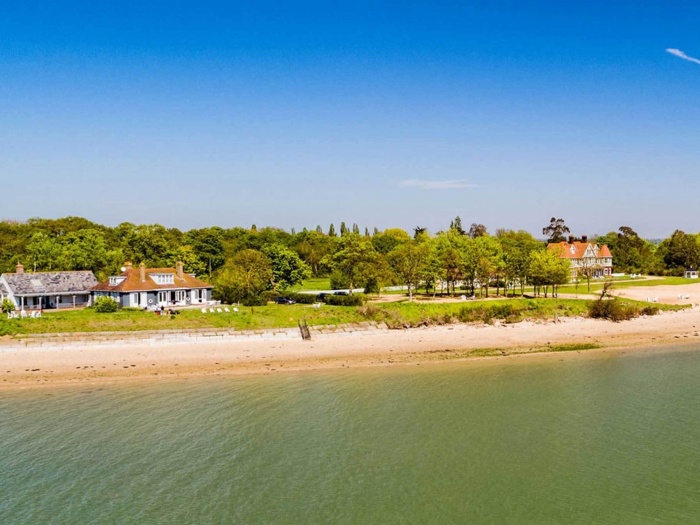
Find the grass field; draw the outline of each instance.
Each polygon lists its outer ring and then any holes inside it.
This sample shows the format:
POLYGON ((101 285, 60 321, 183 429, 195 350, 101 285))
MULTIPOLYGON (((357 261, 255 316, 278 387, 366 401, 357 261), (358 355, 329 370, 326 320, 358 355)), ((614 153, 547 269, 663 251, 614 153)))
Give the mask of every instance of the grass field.
MULTIPOLYGON (((181 310, 179 315, 159 316, 151 312, 136 310, 123 310, 113 313, 98 313, 91 309, 57 312, 45 312, 43 317, 35 319, 0 319, 0 335, 94 332, 114 332, 158 330, 234 329, 240 330, 296 327, 299 320, 305 320, 311 326, 335 325, 371 321, 383 322, 394 328, 463 322, 490 322, 496 318, 509 322, 518 322, 524 319, 551 319, 557 316, 586 315, 589 301, 574 299, 545 299, 503 298, 499 300, 440 303, 409 302, 405 300, 388 303, 369 303, 362 307, 348 307, 324 305, 320 308, 300 304, 288 305, 269 304, 261 307, 239 307, 239 312, 203 314, 200 310, 181 310)), ((684 307, 659 304, 654 306, 662 310, 677 310, 684 307)), ((649 304, 628 300, 621 301, 642 308, 649 304)))
POLYGON ((297 292, 301 291, 324 290, 329 290, 331 289, 329 277, 315 277, 306 280, 301 284, 297 286, 291 288, 290 291, 297 292))
MULTIPOLYGON (((651 286, 682 285, 692 284, 694 281, 680 277, 661 277, 652 279, 636 279, 614 280, 612 288, 613 290, 631 287, 651 286)), ((587 293, 588 287, 586 281, 579 282, 578 288, 574 285, 560 286, 559 293, 583 294, 587 293)), ((601 290, 604 283, 600 280, 591 280, 591 294, 601 290)))
POLYGON ((98 313, 91 309, 59 312, 45 312, 41 318, 33 319, 3 319, 0 323, 0 335, 116 331, 173 330, 190 330, 216 328, 231 328, 239 330, 295 327, 300 319, 306 319, 309 325, 322 325, 357 322, 364 320, 355 307, 335 307, 313 308, 309 305, 278 305, 269 303, 266 307, 239 307, 239 313, 210 313, 204 314, 199 310, 181 310, 179 315, 167 316, 158 316, 151 312, 136 310, 123 310, 113 313, 98 313))

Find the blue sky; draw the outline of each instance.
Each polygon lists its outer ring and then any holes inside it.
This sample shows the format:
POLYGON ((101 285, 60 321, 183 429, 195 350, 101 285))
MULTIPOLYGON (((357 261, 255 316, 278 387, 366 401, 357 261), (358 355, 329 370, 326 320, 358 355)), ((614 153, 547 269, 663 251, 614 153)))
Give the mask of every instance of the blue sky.
POLYGON ((700 63, 690 60, 700 56, 700 2, 566 2, 541 0, 470 2, 121 2, 3 3, 0 9, 0 172, 3 193, 0 217, 18 219, 80 215, 105 224, 156 222, 185 229, 210 225, 268 225, 286 228, 358 222, 361 226, 443 229, 458 214, 467 225, 473 222, 540 233, 551 216, 563 217, 576 234, 604 233, 627 224, 648 237, 668 236, 675 228, 698 232, 697 199, 700 189, 700 63))

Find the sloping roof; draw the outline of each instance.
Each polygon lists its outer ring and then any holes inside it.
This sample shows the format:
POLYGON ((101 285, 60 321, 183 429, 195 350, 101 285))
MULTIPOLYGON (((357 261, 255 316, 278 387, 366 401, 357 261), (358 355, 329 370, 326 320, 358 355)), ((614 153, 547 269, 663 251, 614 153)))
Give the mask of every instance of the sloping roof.
MULTIPOLYGON (((552 243, 548 244, 548 250, 558 252, 562 258, 573 259, 580 259, 584 257, 586 251, 589 247, 594 248, 597 246, 595 243, 574 241, 573 244, 563 241, 559 243, 552 243)), ((597 257, 601 258, 606 257, 613 257, 607 245, 602 245, 598 251, 597 257)))
POLYGON ((607 245, 604 245, 600 248, 598 256, 601 257, 612 257, 612 255, 607 245))
POLYGON ((126 278, 118 284, 114 285, 110 285, 109 280, 99 283, 91 289, 97 291, 121 292, 144 291, 151 291, 175 289, 211 288, 211 285, 190 275, 185 273, 181 280, 176 274, 176 270, 172 268, 147 268, 145 281, 141 281, 139 268, 132 268, 124 271, 118 276, 126 278), (174 276, 172 284, 158 284, 149 276, 152 274, 171 274, 174 276))
POLYGON ((4 273, 3 276, 11 292, 16 295, 46 295, 76 293, 88 293, 97 281, 92 271, 67 271, 63 272, 4 273))

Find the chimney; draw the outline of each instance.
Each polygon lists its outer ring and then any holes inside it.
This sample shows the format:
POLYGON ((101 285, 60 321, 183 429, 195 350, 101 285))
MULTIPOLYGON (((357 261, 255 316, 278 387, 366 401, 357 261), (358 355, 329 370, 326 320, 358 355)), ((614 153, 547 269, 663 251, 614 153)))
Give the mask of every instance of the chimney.
POLYGON ((139 266, 140 270, 140 278, 141 282, 145 282, 146 280, 146 268, 145 263, 141 262, 139 266))
POLYGON ((582 235, 581 240, 582 243, 586 243, 588 242, 588 238, 587 235, 582 235))
POLYGON ((183 262, 181 261, 177 261, 176 266, 176 272, 178 279, 182 280, 184 279, 183 270, 183 262))
POLYGON ((24 272, 24 268, 22 264, 18 262, 16 266, 16 273, 19 274, 23 274, 24 272))
POLYGON ((124 264, 125 271, 128 271, 132 269, 132 262, 130 261, 126 261, 124 264))
POLYGON ((571 244, 574 242, 574 236, 572 235, 571 234, 568 238, 568 243, 571 244))

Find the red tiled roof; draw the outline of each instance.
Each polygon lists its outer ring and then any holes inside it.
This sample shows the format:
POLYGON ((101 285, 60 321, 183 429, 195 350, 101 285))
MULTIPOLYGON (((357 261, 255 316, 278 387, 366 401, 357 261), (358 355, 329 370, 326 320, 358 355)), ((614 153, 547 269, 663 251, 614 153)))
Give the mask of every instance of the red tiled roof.
MULTIPOLYGON (((552 243, 548 244, 548 250, 559 252, 561 257, 569 259, 578 259, 583 258, 586 251, 589 246, 596 246, 595 243, 583 242, 576 241, 569 243, 564 241, 559 243, 552 243)), ((608 257, 613 257, 607 245, 603 245, 602 247, 599 247, 598 256, 599 258, 608 257)))
POLYGON ((91 289, 95 291, 123 292, 140 291, 152 291, 174 289, 211 288, 211 285, 185 273, 181 279, 176 275, 176 270, 172 268, 146 268, 145 272, 146 276, 145 281, 141 281, 139 268, 130 268, 121 273, 119 277, 126 277, 122 282, 116 285, 110 285, 108 280, 98 284, 91 289), (174 280, 173 284, 157 284, 150 276, 150 274, 174 274, 174 280))

